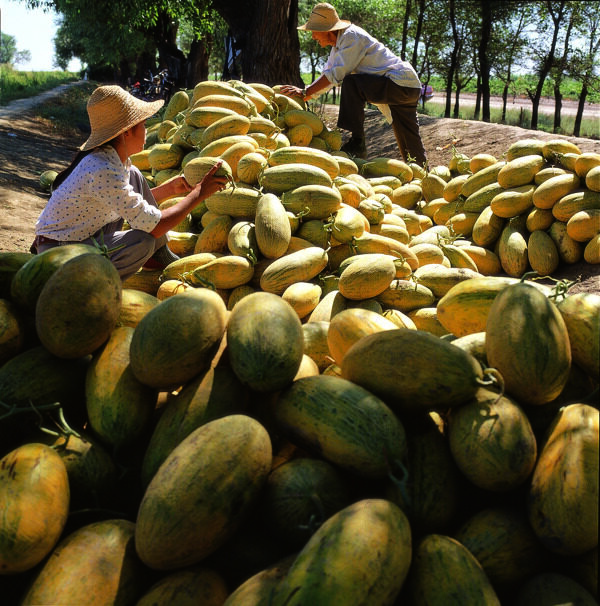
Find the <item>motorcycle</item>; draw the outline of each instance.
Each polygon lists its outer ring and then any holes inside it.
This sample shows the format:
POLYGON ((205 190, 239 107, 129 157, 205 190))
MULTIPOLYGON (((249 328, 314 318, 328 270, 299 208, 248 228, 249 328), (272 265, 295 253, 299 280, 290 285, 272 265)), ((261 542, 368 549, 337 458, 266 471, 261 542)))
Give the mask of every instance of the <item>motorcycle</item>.
POLYGON ((141 81, 138 81, 133 84, 129 91, 132 95, 145 101, 154 101, 162 98, 166 104, 170 99, 175 81, 171 78, 168 69, 164 69, 154 76, 150 74, 150 78, 145 78, 141 81))

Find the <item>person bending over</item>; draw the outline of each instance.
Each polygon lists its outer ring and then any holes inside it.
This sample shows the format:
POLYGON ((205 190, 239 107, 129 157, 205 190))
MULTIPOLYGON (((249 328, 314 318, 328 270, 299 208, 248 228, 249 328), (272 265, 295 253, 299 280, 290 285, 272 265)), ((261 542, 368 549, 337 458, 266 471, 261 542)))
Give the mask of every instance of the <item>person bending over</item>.
POLYGON ((427 161, 426 153, 420 136, 417 109, 422 85, 413 67, 408 62, 403 61, 367 32, 349 21, 340 19, 335 8, 330 3, 319 3, 314 8, 306 24, 299 26, 299 30, 310 31, 314 40, 322 47, 332 46, 329 57, 320 77, 303 90, 288 84, 281 89, 284 94, 301 95, 305 100, 320 95, 335 85, 341 84, 341 94, 338 121, 338 127, 351 132, 351 138, 341 149, 346 152, 357 157, 366 158, 366 146, 364 130, 364 107, 367 102, 376 105, 391 123, 402 158, 406 161, 412 160, 423 167, 427 161))
POLYGON ((167 232, 172 229, 206 198, 226 186, 226 178, 214 176, 220 162, 192 189, 182 175, 151 189, 139 169, 131 163, 130 156, 144 149, 146 133, 145 121, 159 110, 165 101, 144 102, 115 84, 95 88, 86 105, 92 132, 69 166, 56 176, 51 197, 37 220, 32 252, 40 253, 50 248, 76 242, 107 247, 109 257, 123 280, 134 274, 143 266, 149 269, 161 269, 178 258, 167 246, 167 232), (184 196, 181 200, 163 211, 158 208, 159 202, 175 196, 184 196), (130 229, 123 229, 125 220, 130 229))

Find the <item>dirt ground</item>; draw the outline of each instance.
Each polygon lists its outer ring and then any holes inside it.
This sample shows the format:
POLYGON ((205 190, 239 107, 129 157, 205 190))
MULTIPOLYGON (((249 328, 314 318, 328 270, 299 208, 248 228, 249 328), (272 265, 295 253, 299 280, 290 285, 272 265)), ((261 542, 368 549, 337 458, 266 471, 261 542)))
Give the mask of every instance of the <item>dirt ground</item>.
MULTIPOLYGON (((49 196, 40 186, 39 175, 46 169, 61 170, 70 162, 78 147, 87 137, 85 130, 76 128, 59 133, 51 122, 35 117, 28 107, 31 103, 24 103, 16 109, 0 108, 0 251, 27 251, 33 239, 35 223, 49 196)), ((447 165, 452 155, 452 147, 470 157, 478 153, 489 153, 500 159, 513 142, 524 138, 551 139, 558 136, 540 131, 531 131, 516 127, 467 120, 441 119, 420 115, 421 133, 431 166, 447 165)), ((377 110, 368 110, 365 124, 369 157, 400 157, 392 130, 377 110)), ((562 265, 554 277, 579 281, 570 292, 581 290, 600 293, 600 266, 582 262, 570 266, 562 265)), ((577 144, 582 151, 600 151, 600 144, 598 140, 560 136, 577 144)), ((336 106, 325 106, 323 117, 328 125, 335 126, 336 106)))

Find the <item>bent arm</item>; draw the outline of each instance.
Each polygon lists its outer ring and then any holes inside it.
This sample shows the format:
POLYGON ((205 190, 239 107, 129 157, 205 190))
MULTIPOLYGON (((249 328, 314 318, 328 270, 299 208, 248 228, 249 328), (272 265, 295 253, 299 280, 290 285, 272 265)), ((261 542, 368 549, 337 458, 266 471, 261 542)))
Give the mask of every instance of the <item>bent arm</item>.
POLYGON ((288 95, 292 95, 302 96, 303 100, 308 100, 310 98, 318 96, 324 91, 333 85, 325 75, 321 75, 320 77, 303 90, 301 88, 290 85, 286 85, 281 88, 281 93, 288 95))
POLYGON ((157 203, 159 203, 167 199, 189 193, 192 189, 183 176, 179 176, 169 180, 158 186, 150 189, 157 203))
POLYGON ((310 98, 318 96, 324 91, 330 88, 332 84, 328 78, 324 75, 322 75, 307 87, 304 92, 304 99, 306 100, 310 98))
POLYGON ((164 235, 178 224, 195 208, 205 199, 224 188, 227 182, 226 177, 219 176, 215 176, 214 173, 222 163, 218 163, 192 190, 186 183, 189 192, 185 197, 175 204, 161 211, 161 218, 155 228, 150 232, 153 237, 158 238, 164 235))

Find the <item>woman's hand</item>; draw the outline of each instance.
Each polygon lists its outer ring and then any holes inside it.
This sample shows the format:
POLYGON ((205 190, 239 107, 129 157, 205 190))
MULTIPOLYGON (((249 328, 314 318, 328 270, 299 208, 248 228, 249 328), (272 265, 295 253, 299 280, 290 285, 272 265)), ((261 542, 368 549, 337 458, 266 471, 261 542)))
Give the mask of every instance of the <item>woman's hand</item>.
POLYGON ((225 188, 228 182, 227 177, 215 174, 223 164, 223 160, 219 160, 207 173, 199 183, 195 187, 193 190, 198 195, 198 199, 203 200, 215 193, 225 188))
POLYGON ((285 85, 281 87, 280 91, 285 95, 294 97, 294 95, 304 99, 304 90, 298 87, 291 85, 285 85))
POLYGON ((178 194, 185 194, 189 193, 193 189, 182 175, 173 179, 173 186, 178 194))
POLYGON ((211 195, 223 189, 227 184, 227 177, 215 174, 224 161, 219 160, 208 172, 200 182, 193 189, 186 181, 187 190, 189 193, 175 204, 161 211, 161 218, 158 224, 151 233, 155 237, 159 237, 163 235, 180 223, 187 215, 205 199, 211 195))

